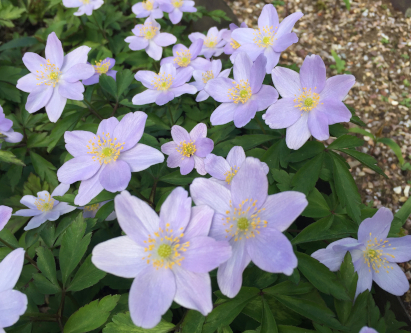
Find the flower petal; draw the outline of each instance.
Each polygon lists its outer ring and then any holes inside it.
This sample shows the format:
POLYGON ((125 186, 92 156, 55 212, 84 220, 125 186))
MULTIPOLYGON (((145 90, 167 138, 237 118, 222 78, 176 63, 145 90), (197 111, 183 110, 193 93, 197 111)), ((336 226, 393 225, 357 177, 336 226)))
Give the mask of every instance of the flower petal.
POLYGON ((68 82, 73 83, 82 80, 88 79, 94 75, 96 71, 92 65, 83 63, 79 63, 75 65, 74 65, 69 69, 64 74, 62 78, 63 79, 68 82))
POLYGON ((173 35, 169 33, 160 33, 154 37, 153 40, 157 45, 162 47, 166 47, 173 44, 177 42, 177 38, 173 35))
POLYGON ((178 147, 178 146, 173 140, 162 145, 161 148, 162 153, 167 154, 165 155, 170 155, 175 152, 178 147))
POLYGON ((250 78, 250 86, 252 90, 252 95, 257 94, 260 90, 262 86, 262 84, 266 74, 266 66, 267 60, 263 54, 260 54, 252 65, 250 72, 251 73, 250 78))
POLYGON ((406 293, 409 289, 409 283, 407 277, 401 269, 397 264, 394 263, 389 265, 386 269, 381 267, 378 271, 378 274, 375 270, 371 270, 373 279, 380 287, 391 294, 398 296, 401 296, 406 293))
POLYGON ((205 91, 214 99, 218 102, 231 102, 231 98, 230 100, 231 95, 229 95, 229 89, 233 88, 234 87, 236 83, 232 79, 219 77, 212 80, 208 81, 204 88, 205 91))
POLYGON ((104 137, 107 133, 114 137, 114 131, 117 126, 119 123, 119 121, 114 117, 110 117, 110 118, 102 120, 99 125, 98 128, 97 132, 97 136, 104 137))
POLYGON ((57 171, 57 175, 59 182, 66 184, 72 184, 78 181, 86 180, 91 178, 98 172, 101 167, 100 163, 94 160, 91 155, 81 155, 68 161, 61 166, 57 171))
MULTIPOLYGON (((254 43, 255 33, 259 31, 257 29, 247 28, 240 28, 235 30, 234 30, 231 35, 233 39, 237 41, 240 45, 253 44, 255 45, 254 43)), ((256 46, 260 49, 262 48, 259 48, 256 44, 256 46)))
POLYGON ((308 117, 308 121, 307 123, 309 130, 314 138, 321 141, 327 140, 330 136, 329 131, 328 120, 326 116, 322 113, 315 109, 309 112, 308 117))
POLYGON ((62 65, 61 71, 64 73, 73 66, 79 63, 86 63, 87 61, 88 54, 91 49, 90 47, 86 46, 80 46, 66 55, 64 58, 63 67, 62 65))
POLYGON ((190 157, 182 157, 182 160, 180 164, 180 171, 181 175, 186 175, 190 173, 193 169, 195 164, 194 160, 194 156, 190 157))
MULTIPOLYGON (((162 55, 162 47, 157 45, 153 41, 149 41, 148 45, 145 50, 146 50, 147 55, 157 61, 161 59, 162 55)), ((131 44, 130 45, 131 47, 131 44)))
POLYGON ((126 38, 125 42, 129 43, 129 48, 134 51, 137 51, 142 50, 147 48, 149 44, 149 41, 146 39, 142 37, 136 36, 133 36, 126 38))
POLYGON ((278 93, 274 87, 266 85, 262 85, 261 88, 253 97, 256 101, 258 106, 257 111, 262 111, 266 109, 276 102, 278 99, 278 93))
POLYGON ((52 86, 50 86, 40 85, 30 93, 27 99, 26 106, 25 104, 26 109, 29 113, 33 113, 39 110, 45 106, 47 105, 47 104, 50 100, 54 90, 52 86))
POLYGON ((2 230, 7 223, 11 217, 13 209, 9 207, 2 205, 0 205, 0 231, 2 230))
POLYGON ((366 245, 368 240, 373 241, 375 237, 378 240, 383 239, 384 241, 387 237, 392 221, 394 217, 392 213, 388 208, 382 207, 377 211, 373 217, 368 218, 361 222, 358 232, 358 241, 366 245))
POLYGON ((340 101, 333 99, 327 99, 325 100, 321 100, 322 104, 321 104, 316 107, 316 111, 320 112, 327 119, 327 123, 330 125, 342 122, 349 122, 352 115, 349 109, 345 105, 345 104, 340 101))
POLYGON ((195 141, 202 138, 206 138, 207 134, 207 126, 203 123, 198 123, 190 132, 190 138, 194 141, 195 141))
POLYGON ((411 260, 411 235, 407 235, 399 238, 388 238, 387 240, 388 242, 384 244, 386 246, 381 250, 383 250, 383 254, 387 261, 392 262, 397 262, 402 263, 411 260))
POLYGON ((226 124, 234 120, 234 116, 235 110, 236 110, 238 105, 234 103, 230 102, 228 103, 223 103, 216 108, 211 115, 210 119, 211 123, 213 126, 226 124))
POLYGON ((86 145, 90 145, 90 141, 94 139, 96 135, 93 132, 74 130, 76 131, 67 131, 64 133, 64 137, 66 145, 66 149, 72 156, 76 157, 82 155, 86 155, 91 150, 86 145))
POLYGON ((174 94, 174 97, 178 97, 184 94, 194 94, 197 92, 197 88, 193 85, 189 84, 184 84, 178 87, 170 88, 169 91, 170 92, 174 94))
POLYGON ((29 217, 36 216, 42 214, 42 211, 36 208, 34 209, 24 209, 16 211, 13 215, 16 216, 20 216, 29 217))
POLYGON ((288 148, 296 150, 303 146, 306 141, 310 138, 311 134, 307 123, 308 121, 308 114, 304 112, 302 116, 293 124, 287 128, 286 135, 286 143, 288 148))
POLYGON ((206 175, 207 173, 205 169, 204 160, 204 158, 200 157, 196 156, 198 155, 193 155, 194 161, 194 167, 199 174, 202 175, 206 175))
POLYGON ((30 72, 34 74, 38 74, 38 72, 43 71, 43 67, 47 66, 47 61, 36 53, 28 52, 26 52, 23 56, 22 60, 24 64, 30 72))
POLYGON ((230 172, 231 167, 228 163, 223 157, 214 155, 215 154, 210 154, 204 159, 205 167, 206 171, 213 177, 214 177, 220 180, 225 180, 226 178, 227 173, 230 172))
POLYGON ((136 95, 135 95, 132 100, 132 103, 135 105, 144 105, 154 103, 159 95, 162 93, 157 90, 154 90, 148 89, 136 95))
POLYGON ((171 130, 171 135, 173 139, 173 141, 179 145, 181 143, 185 141, 185 142, 189 142, 191 138, 190 137, 189 133, 183 127, 176 125, 174 125, 171 130))
POLYGON ((170 21, 174 24, 178 24, 181 20, 183 16, 183 12, 177 8, 173 8, 175 9, 173 11, 169 13, 169 17, 170 21))
POLYGON ((257 100, 249 100, 249 101, 243 104, 237 104, 237 107, 234 113, 234 125, 238 128, 244 127, 247 124, 254 118, 256 113, 258 109, 258 104, 257 100))
POLYGON ((275 8, 272 4, 268 4, 264 6, 262 11, 258 19, 258 25, 259 29, 263 29, 265 27, 274 27, 274 28, 278 27, 279 23, 279 21, 277 12, 275 8))
POLYGON ((111 163, 106 164, 105 168, 101 173, 99 179, 101 184, 107 191, 112 192, 122 191, 126 189, 131 179, 131 171, 129 166, 126 162, 121 160, 118 160, 111 163))
POLYGON ((20 276, 23 266, 24 262, 24 258, 25 252, 23 248, 19 248, 14 250, 5 257, 0 263, 0 293, 6 290, 13 289, 17 282, 20 276))
POLYGON ((46 59, 50 60, 50 63, 55 65, 57 68, 61 69, 63 62, 64 58, 64 54, 61 41, 57 38, 55 32, 51 32, 48 36, 45 51, 46 59))
POLYGON ((54 123, 59 119, 63 111, 67 101, 67 98, 63 96, 59 93, 59 89, 53 89, 53 93, 49 101, 45 107, 49 120, 54 123))
POLYGON ((320 93, 321 99, 335 99, 339 101, 342 101, 348 93, 349 91, 355 83, 355 77, 352 75, 342 74, 344 75, 337 75, 333 77, 327 79, 324 88, 320 93))
POLYGON ((251 71, 253 64, 252 60, 249 57, 245 52, 240 52, 235 59, 233 73, 235 82, 240 82, 241 80, 246 81, 250 81, 251 71))
POLYGON ((20 316, 26 312, 28 301, 27 296, 21 292, 16 290, 7 290, 0 293, 0 314, 1 312, 0 321, 0 333, 3 327, 9 327, 13 325, 18 321, 20 316))
POLYGON ((236 167, 240 167, 244 161, 245 161, 246 157, 244 150, 241 146, 234 146, 230 151, 227 156, 227 161, 231 167, 235 168, 236 167))
POLYGON ((275 42, 273 46, 273 50, 278 53, 285 51, 285 50, 293 44, 298 42, 298 40, 299 40, 297 36, 294 32, 292 33, 287 33, 279 37, 278 38, 275 42))
MULTIPOLYGON (((79 101, 84 99, 83 93, 85 89, 82 83, 78 81, 74 83, 67 82, 65 81, 61 81, 58 86, 58 94, 67 99, 75 100, 79 100, 79 101)), ((54 91, 54 94, 56 94, 56 91, 54 91)))
POLYGON ((326 82, 326 70, 325 65, 322 59, 317 55, 308 55, 304 60, 303 64, 300 70, 300 76, 301 86, 305 88, 310 89, 314 92, 318 93, 323 90, 326 82))
MULTIPOLYGON (((356 271, 358 274, 358 279, 356 291, 355 295, 355 299, 356 299, 358 295, 367 290, 371 291, 372 284, 373 278, 372 273, 365 262, 363 258, 361 258, 356 262, 358 262, 357 269, 356 267, 356 271)), ((356 264, 355 262, 354 265, 356 264)))
POLYGON ((291 32, 295 24, 304 14, 301 12, 296 12, 288 16, 280 23, 279 28, 277 31, 277 35, 280 36, 284 35, 283 34, 291 32))
POLYGON ((155 103, 160 106, 167 104, 169 102, 174 99, 175 96, 174 95, 171 91, 166 91, 157 95, 157 97, 155 103))
POLYGON ((214 141, 208 138, 200 138, 195 141, 196 150, 195 155, 202 158, 206 157, 209 153, 210 154, 214 147, 214 141))
POLYGON ((167 229, 165 228, 170 228, 174 230, 178 233, 183 233, 190 219, 191 213, 191 199, 188 195, 188 193, 185 189, 181 187, 177 187, 171 192, 164 202, 161 207, 160 216, 160 228, 167 229))
POLYGON ((66 184, 62 183, 55 188, 51 194, 52 197, 57 196, 62 196, 69 190, 70 186, 70 184, 66 184))
POLYGON ((202 236, 208 236, 209 233, 214 212, 209 206, 203 205, 191 207, 191 215, 190 220, 184 232, 183 238, 181 238, 180 242, 183 243, 195 237, 202 236))
POLYGON ((113 134, 115 138, 117 138, 118 142, 124 142, 124 152, 135 146, 141 138, 143 134, 146 121, 147 117, 147 114, 141 111, 138 111, 133 113, 129 113, 124 116, 120 122, 116 127, 113 134))
POLYGON ((34 74, 30 73, 22 77, 17 81, 17 85, 16 86, 18 89, 23 91, 29 93, 36 89, 38 87, 37 83, 38 84, 37 76, 34 74))
POLYGON ((272 74, 272 79, 276 89, 283 98, 290 98, 294 99, 295 97, 300 95, 302 91, 301 89, 300 78, 298 73, 290 69, 278 66, 273 69, 272 74))
POLYGON ((90 179, 84 180, 80 183, 80 188, 79 186, 78 194, 75 198, 74 203, 79 206, 85 206, 104 189, 102 185, 100 184, 99 177, 101 173, 105 166, 103 165, 96 174, 92 177, 90 179))
POLYGON ((138 172, 146 169, 153 165, 164 162, 164 156, 161 152, 154 148, 140 143, 134 147, 127 151, 120 154, 119 159, 125 161, 129 165, 131 172, 138 172))
POLYGON ((230 206, 231 196, 230 191, 223 186, 215 182, 202 178, 196 178, 190 186, 190 193, 192 198, 196 205, 208 205, 217 212, 224 215, 230 210, 230 206))

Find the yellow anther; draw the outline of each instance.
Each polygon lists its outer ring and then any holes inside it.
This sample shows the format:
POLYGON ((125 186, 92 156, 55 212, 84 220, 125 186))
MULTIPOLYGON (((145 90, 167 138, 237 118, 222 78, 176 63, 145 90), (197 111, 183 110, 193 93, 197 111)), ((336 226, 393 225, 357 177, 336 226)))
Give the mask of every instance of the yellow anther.
POLYGON ((158 28, 153 26, 152 22, 149 22, 143 26, 140 30, 141 36, 142 34, 145 38, 150 40, 156 36, 158 30, 159 30, 158 28))
POLYGON ((204 41, 203 45, 209 48, 214 48, 217 44, 217 37, 213 36, 209 36, 211 37, 206 37, 204 40, 204 41))
MULTIPOLYGON (((196 148, 195 142, 194 142, 190 140, 187 144, 186 141, 180 142, 180 144, 176 149, 180 154, 186 157, 190 157, 193 156, 197 149, 196 148)), ((183 158, 184 160, 184 157, 183 158)))
POLYGON ((149 0, 145 1, 143 1, 142 4, 144 9, 148 11, 149 11, 153 10, 153 6, 154 6, 153 2, 152 2, 149 0))
POLYGON ((55 200, 51 197, 51 195, 47 193, 45 196, 45 199, 38 197, 34 203, 36 205, 37 209, 43 212, 47 212, 52 210, 54 205, 55 200))
POLYGON ((234 48, 232 49, 237 49, 241 46, 236 40, 232 39, 231 40, 230 45, 234 48))
POLYGON ((229 185, 234 177, 237 173, 239 169, 238 167, 237 169, 235 165, 234 167, 234 171, 232 167, 231 166, 230 171, 228 171, 224 174, 226 177, 225 181, 226 181, 228 185, 229 185))
POLYGON ((103 60, 105 61, 100 60, 99 62, 95 61, 95 65, 94 67, 98 74, 106 74, 108 72, 110 64, 110 60, 103 60))
POLYGON ((308 112, 315 108, 319 103, 320 97, 320 95, 314 92, 312 92, 311 88, 307 89, 308 88, 303 88, 303 92, 299 96, 294 99, 294 103, 295 103, 294 107, 298 108, 302 111, 308 112))
POLYGON ((190 50, 183 50, 185 51, 177 52, 176 53, 177 55, 174 59, 174 63, 176 63, 181 67, 186 67, 190 64, 191 60, 191 54, 190 50))
POLYGON ((202 79, 205 85, 209 80, 214 78, 214 75, 212 70, 202 73, 202 79))
POLYGON ((87 211, 95 211, 99 208, 99 204, 97 203, 98 204, 89 205, 84 207, 84 210, 87 211))
POLYGON ((116 138, 111 139, 109 133, 103 134, 102 137, 98 136, 94 138, 94 141, 92 140, 89 141, 90 145, 86 146, 89 150, 88 154, 95 155, 91 158, 95 161, 99 161, 100 164, 104 163, 105 164, 110 163, 117 160, 123 148, 125 143, 119 143, 116 138))
POLYGON ((158 73, 155 78, 152 82, 153 85, 157 90, 164 91, 168 90, 171 86, 173 82, 173 78, 171 74, 166 75, 165 73, 158 73))
POLYGON ((237 104, 240 102, 243 104, 247 102, 251 97, 252 95, 252 91, 249 83, 248 80, 240 80, 240 83, 233 81, 233 84, 235 84, 235 87, 229 89, 228 91, 228 95, 229 99, 233 100, 234 103, 237 104))
POLYGON ((172 0, 171 4, 172 2, 172 4, 175 8, 179 8, 183 5, 183 1, 181 0, 172 0))
POLYGON ((62 74, 59 69, 55 64, 51 64, 49 59, 47 59, 47 63, 46 65, 40 64, 42 68, 42 70, 37 70, 36 73, 38 82, 37 85, 40 85, 44 83, 46 85, 55 87, 58 82, 59 82, 60 76, 62 74))
POLYGON ((254 32, 254 37, 253 41, 260 47, 261 47, 265 48, 273 45, 275 38, 277 26, 274 30, 273 26, 268 27, 268 25, 257 31, 254 32))

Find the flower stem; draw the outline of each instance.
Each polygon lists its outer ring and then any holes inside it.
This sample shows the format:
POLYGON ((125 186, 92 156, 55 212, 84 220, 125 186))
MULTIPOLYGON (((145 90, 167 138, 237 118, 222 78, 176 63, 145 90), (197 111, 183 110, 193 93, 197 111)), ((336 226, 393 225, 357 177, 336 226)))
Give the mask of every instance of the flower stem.
POLYGON ((153 185, 152 190, 150 194, 149 201, 150 201, 153 208, 155 207, 154 204, 154 199, 156 191, 157 183, 158 183, 158 179, 155 179, 155 181, 153 185))
MULTIPOLYGON (((40 273, 39 267, 38 269, 37 264, 25 251, 25 259, 27 259, 40 273)), ((2 243, 7 247, 13 250, 17 249, 16 248, 7 242, 0 238, 0 243, 2 243)))
POLYGON ((260 120, 257 115, 255 117, 256 121, 264 134, 266 134, 266 132, 261 121, 260 120))
POLYGON ((88 101, 84 100, 82 102, 87 106, 90 112, 91 113, 96 116, 99 120, 103 120, 103 119, 92 106, 88 101))
POLYGON ((171 126, 175 125, 174 124, 174 121, 171 109, 170 104, 168 104, 168 109, 171 120, 171 126))

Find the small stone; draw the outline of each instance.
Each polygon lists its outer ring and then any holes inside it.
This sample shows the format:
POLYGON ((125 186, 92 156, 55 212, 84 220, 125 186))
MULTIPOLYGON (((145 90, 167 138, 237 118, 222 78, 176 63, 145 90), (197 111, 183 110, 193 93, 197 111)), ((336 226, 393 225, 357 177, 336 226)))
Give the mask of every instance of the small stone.
POLYGON ((375 171, 372 170, 366 167, 365 168, 364 166, 363 171, 369 174, 375 174, 375 171))
POLYGON ((404 189, 404 195, 407 197, 409 197, 410 185, 406 185, 404 189))
POLYGON ((393 191, 397 194, 401 194, 402 190, 401 186, 399 186, 394 188, 393 187, 393 191))
POLYGON ((361 176, 365 176, 365 172, 362 171, 358 173, 358 176, 363 177, 361 176))
POLYGON ((408 280, 411 280, 411 272, 409 271, 408 270, 405 274, 408 280))
POLYGON ((407 201, 407 197, 403 196, 399 199, 400 202, 404 202, 407 201))

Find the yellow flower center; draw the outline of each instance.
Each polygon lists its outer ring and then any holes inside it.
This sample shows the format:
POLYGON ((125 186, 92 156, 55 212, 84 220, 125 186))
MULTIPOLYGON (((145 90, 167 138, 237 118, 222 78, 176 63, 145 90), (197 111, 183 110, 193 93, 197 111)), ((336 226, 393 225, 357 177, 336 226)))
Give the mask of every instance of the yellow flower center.
POLYGON ((99 161, 100 164, 104 163, 105 164, 116 161, 118 158, 122 149, 124 148, 124 143, 119 143, 116 138, 112 139, 109 133, 104 134, 104 131, 102 137, 98 136, 94 137, 94 141, 92 140, 89 141, 90 145, 86 145, 89 150, 88 154, 95 155, 91 158, 95 161, 99 161))
POLYGON ((273 26, 267 27, 269 26, 266 26, 261 29, 258 29, 258 31, 254 31, 254 43, 255 43, 260 47, 266 48, 267 47, 272 46, 274 42, 277 38, 274 38, 276 34, 277 26, 274 30, 273 26))
POLYGON ((108 72, 110 64, 110 60, 103 60, 105 61, 100 60, 99 62, 95 61, 95 65, 94 67, 97 72, 99 75, 104 74, 106 74, 108 72))
POLYGON ((257 201, 251 198, 243 201, 239 204, 237 208, 232 209, 231 200, 230 203, 230 210, 226 211, 226 217, 222 218, 223 224, 227 229, 224 230, 229 234, 225 238, 234 237, 234 241, 242 240, 244 236, 247 239, 255 236, 255 235, 260 233, 258 229, 262 227, 266 227, 268 222, 266 220, 262 220, 259 216, 261 212, 265 210, 265 208, 257 209, 256 205, 257 201))
POLYGON ((85 5, 90 3, 90 0, 80 0, 84 3, 82 4, 86 4, 85 5))
POLYGON ((36 83, 39 85, 44 84, 48 86, 53 86, 54 88, 59 81, 59 80, 61 73, 59 69, 55 64, 51 64, 49 59, 47 59, 47 63, 46 65, 40 64, 42 68, 42 70, 36 70, 37 80, 41 82, 36 83))
POLYGON ((168 90, 171 86, 173 82, 173 78, 171 74, 166 75, 165 73, 158 73, 155 78, 152 82, 153 85, 157 90, 164 91, 168 90))
POLYGON ((206 37, 204 40, 204 46, 211 48, 215 47, 217 43, 217 37, 213 36, 209 37, 206 37))
MULTIPOLYGON (((368 266, 370 272, 371 268, 377 273, 379 273, 381 268, 386 270, 387 273, 389 273, 389 269, 393 270, 393 266, 388 263, 390 262, 386 259, 387 255, 389 257, 395 258, 395 256, 388 253, 383 252, 382 248, 386 248, 386 243, 390 242, 387 240, 383 241, 381 238, 378 242, 377 238, 371 239, 372 233, 369 233, 370 238, 367 242, 367 246, 365 251, 363 253, 364 261, 368 266)), ((389 243, 388 246, 392 246, 389 243)), ((397 248, 393 248, 394 251, 397 248)))
POLYGON ((315 108, 319 103, 320 97, 320 95, 316 93, 311 91, 311 89, 303 88, 303 92, 299 96, 295 95, 296 97, 294 100, 295 105, 293 106, 298 108, 302 111, 308 112, 315 108))
POLYGON ((53 199, 49 193, 48 192, 45 196, 45 198, 43 199, 39 197, 36 200, 34 204, 36 205, 37 209, 43 212, 47 212, 52 210, 54 205, 55 200, 53 199))
MULTIPOLYGON (((181 266, 181 261, 185 259, 181 254, 186 251, 190 244, 188 241, 180 245, 180 239, 185 235, 181 232, 178 236, 174 236, 169 224, 166 224, 166 229, 159 228, 159 231, 154 233, 154 238, 150 234, 145 242, 148 246, 143 250, 149 254, 141 259, 146 260, 148 265, 151 263, 157 269, 161 268, 172 269, 175 264, 181 266)), ((184 229, 180 228, 179 233, 184 229)))
POLYGON ((232 49, 237 49, 241 46, 236 40, 232 39, 231 40, 230 45, 234 48, 232 49))
POLYGON ((145 24, 140 30, 141 35, 142 35, 147 39, 149 40, 155 37, 157 33, 158 29, 156 26, 155 28, 151 22, 148 22, 146 26, 145 24))
POLYGON ((214 78, 213 70, 212 72, 211 70, 203 73, 202 74, 202 81, 206 84, 209 80, 214 78))
POLYGON ((98 210, 99 206, 98 202, 97 204, 89 205, 84 207, 84 210, 87 211, 94 211, 98 210))
POLYGON ((191 55, 190 50, 184 50, 186 51, 176 52, 177 56, 178 57, 174 58, 174 63, 176 63, 181 67, 186 67, 190 64, 191 60, 191 55))
POLYGON ((147 1, 143 1, 142 4, 144 9, 148 11, 151 11, 153 8, 153 4, 154 6, 153 2, 152 2, 148 0, 147 1))
POLYGON ((172 4, 175 8, 179 8, 183 5, 183 1, 181 0, 173 0, 172 3, 172 4))
POLYGON ((187 144, 186 141, 180 142, 180 145, 175 149, 182 155, 183 155, 182 159, 184 159, 184 157, 191 157, 196 151, 197 150, 194 142, 190 140, 187 144))
POLYGON ((239 169, 235 165, 234 167, 234 171, 233 168, 230 168, 230 171, 228 171, 224 174, 226 177, 225 181, 226 181, 228 185, 229 185, 234 177, 237 173, 239 169))
POLYGON ((252 94, 251 88, 249 83, 248 80, 244 81, 245 80, 240 80, 240 84, 234 81, 231 83, 235 84, 235 87, 229 89, 228 91, 228 95, 229 99, 233 100, 234 103, 237 104, 240 102, 243 104, 245 103, 251 98, 252 94))

